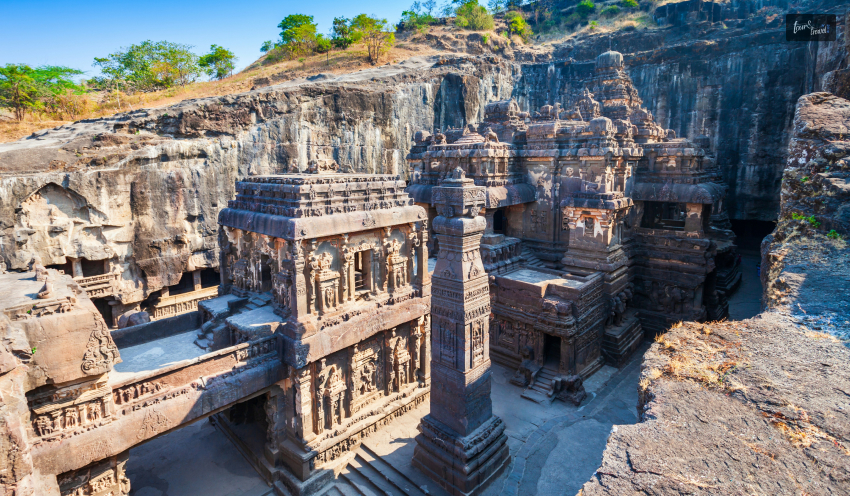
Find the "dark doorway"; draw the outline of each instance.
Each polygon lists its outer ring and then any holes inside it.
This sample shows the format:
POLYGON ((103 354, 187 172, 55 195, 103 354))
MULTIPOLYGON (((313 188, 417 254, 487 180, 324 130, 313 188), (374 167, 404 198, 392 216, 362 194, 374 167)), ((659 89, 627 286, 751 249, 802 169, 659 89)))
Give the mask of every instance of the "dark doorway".
POLYGON ((503 209, 497 209, 494 215, 493 222, 493 229, 494 233, 499 234, 506 234, 507 220, 503 209))
POLYGON ((732 229, 737 238, 736 243, 741 250, 746 251, 759 251, 763 239, 768 235, 772 233, 777 223, 773 221, 747 220, 731 220, 732 229))
POLYGON ((190 292, 194 290, 194 279, 193 272, 184 272, 182 275, 180 280, 177 285, 169 287, 169 295, 176 295, 190 292))
POLYGON ((220 276, 219 272, 212 268, 206 268, 201 270, 201 284, 202 288, 206 288, 220 285, 220 276))
POLYGON ((105 321, 108 327, 113 328, 113 318, 112 307, 108 302, 113 298, 92 298, 91 300, 105 321))
POLYGON ((560 365, 560 361, 561 341, 560 337, 544 334, 544 360, 546 365, 550 365, 556 368, 560 365))

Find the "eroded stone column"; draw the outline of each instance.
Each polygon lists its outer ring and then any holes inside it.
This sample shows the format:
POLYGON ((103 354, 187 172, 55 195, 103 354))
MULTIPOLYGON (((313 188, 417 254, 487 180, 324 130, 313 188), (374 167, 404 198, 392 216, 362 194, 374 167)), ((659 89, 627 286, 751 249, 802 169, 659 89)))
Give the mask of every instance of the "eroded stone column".
POLYGON ((433 348, 431 358, 431 411, 421 422, 412 464, 452 494, 457 496, 474 494, 483 489, 508 462, 510 458, 503 420, 492 414, 488 332, 490 305, 488 279, 479 252, 479 244, 487 222, 479 214, 485 200, 484 188, 477 186, 458 168, 441 185, 433 189, 433 199, 439 215, 434 221, 434 228, 440 247, 439 255, 432 280, 432 314, 433 348))

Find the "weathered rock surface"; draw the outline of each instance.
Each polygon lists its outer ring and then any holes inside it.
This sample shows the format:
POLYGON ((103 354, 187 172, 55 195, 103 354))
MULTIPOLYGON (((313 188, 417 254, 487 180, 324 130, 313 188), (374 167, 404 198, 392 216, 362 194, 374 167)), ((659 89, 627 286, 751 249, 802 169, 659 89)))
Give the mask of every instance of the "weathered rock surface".
POLYGON ((45 265, 65 264, 69 257, 108 262, 121 276, 115 296, 125 304, 139 301, 163 287, 176 285, 184 272, 217 266, 216 225, 217 213, 233 197, 235 180, 249 175, 285 171, 292 167, 304 169, 316 161, 335 161, 346 171, 401 173, 414 129, 463 125, 468 120, 481 119, 485 102, 510 94, 513 68, 502 59, 447 59, 432 57, 336 77, 321 84, 300 80, 239 95, 185 102, 169 108, 139 111, 50 130, 26 140, 0 146, 0 247, 10 270, 24 270, 35 260, 45 265))
POLYGON ((614 428, 600 468, 583 489, 582 495, 665 494, 846 494, 850 489, 850 407, 847 396, 850 391, 850 350, 833 339, 798 328, 786 317, 772 311, 750 320, 706 326, 690 323, 671 331, 644 356, 639 409, 642 423, 614 428))

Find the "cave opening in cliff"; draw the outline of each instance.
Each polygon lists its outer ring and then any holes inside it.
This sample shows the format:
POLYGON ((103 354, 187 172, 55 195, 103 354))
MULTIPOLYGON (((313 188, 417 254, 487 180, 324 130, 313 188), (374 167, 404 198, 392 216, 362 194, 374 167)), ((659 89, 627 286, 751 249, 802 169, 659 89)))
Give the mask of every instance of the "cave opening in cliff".
POLYGON ((219 272, 215 269, 211 268, 206 268, 201 270, 200 274, 201 280, 201 288, 207 288, 220 285, 220 276, 219 272))
POLYGON ((66 257, 66 263, 62 264, 56 264, 45 266, 51 268, 63 271, 66 274, 76 278, 85 277, 89 277, 106 274, 109 270, 109 260, 91 260, 84 258, 80 258, 66 257))
POLYGON ((776 226, 776 221, 767 221, 747 219, 743 220, 732 219, 731 222, 732 229, 737 238, 736 241, 739 250, 750 251, 759 251, 763 240, 767 236, 772 233, 776 226))
POLYGON ((190 292, 195 290, 194 277, 193 272, 184 272, 182 275, 180 280, 177 285, 172 286, 168 288, 169 295, 176 295, 185 293, 190 292))

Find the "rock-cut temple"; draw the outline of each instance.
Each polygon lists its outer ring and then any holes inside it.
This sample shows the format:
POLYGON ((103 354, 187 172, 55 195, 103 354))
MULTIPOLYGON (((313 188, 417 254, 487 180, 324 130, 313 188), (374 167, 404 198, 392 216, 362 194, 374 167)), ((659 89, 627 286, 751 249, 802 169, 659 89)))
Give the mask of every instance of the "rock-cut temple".
POLYGON ((524 113, 513 99, 488 103, 483 121, 460 128, 417 132, 408 158, 410 183, 395 176, 339 173, 334 163, 322 163, 298 173, 249 177, 237 183, 236 196, 219 214, 220 285, 215 296, 197 303, 197 311, 110 332, 87 292, 72 275, 36 265, 29 273, 0 273, 0 329, 19 354, 0 360, 3 370, 15 370, 2 407, 11 441, 21 447, 19 489, 66 496, 129 495, 131 484, 125 469, 131 447, 194 421, 211 416, 279 495, 307 495, 325 491, 366 438, 427 402, 431 412, 421 419, 411 464, 451 495, 480 493, 511 461, 503 420, 493 414, 490 393, 491 359, 510 369, 523 399, 542 404, 557 400, 580 404, 585 396, 582 382, 606 364, 621 366, 641 341, 682 320, 718 320, 728 313, 727 299, 740 280, 735 242, 724 206, 725 188, 704 135, 689 141, 658 125, 642 104, 617 51, 599 55, 594 74, 564 103, 524 113), (162 361, 139 354, 151 342, 168 351, 162 361))

